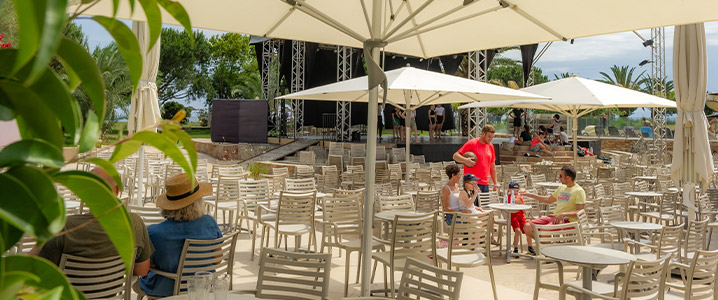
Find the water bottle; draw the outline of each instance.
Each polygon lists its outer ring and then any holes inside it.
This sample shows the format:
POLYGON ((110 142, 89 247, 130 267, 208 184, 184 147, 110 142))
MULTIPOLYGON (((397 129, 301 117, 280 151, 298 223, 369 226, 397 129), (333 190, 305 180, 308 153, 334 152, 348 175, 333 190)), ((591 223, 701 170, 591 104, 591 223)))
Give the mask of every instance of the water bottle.
POLYGON ((506 204, 508 204, 508 192, 507 190, 504 194, 504 199, 503 203, 506 204))

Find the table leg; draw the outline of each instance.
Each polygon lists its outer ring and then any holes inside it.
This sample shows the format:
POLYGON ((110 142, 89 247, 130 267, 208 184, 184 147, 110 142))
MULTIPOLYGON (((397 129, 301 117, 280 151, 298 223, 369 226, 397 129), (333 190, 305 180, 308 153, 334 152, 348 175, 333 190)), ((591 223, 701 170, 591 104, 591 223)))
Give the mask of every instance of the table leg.
POLYGON ((511 212, 507 211, 505 212, 506 216, 507 227, 506 230, 507 234, 506 235, 507 239, 506 246, 506 259, 507 263, 510 263, 511 259, 511 232, 512 234, 511 226, 510 213, 511 212))
MULTIPOLYGON (((583 266, 582 269, 583 272, 582 277, 583 278, 582 283, 583 288, 587 289, 588 290, 592 290, 592 268, 588 266, 583 266)), ((587 294, 583 294, 583 299, 586 300, 590 300, 592 299, 591 295, 587 294)))

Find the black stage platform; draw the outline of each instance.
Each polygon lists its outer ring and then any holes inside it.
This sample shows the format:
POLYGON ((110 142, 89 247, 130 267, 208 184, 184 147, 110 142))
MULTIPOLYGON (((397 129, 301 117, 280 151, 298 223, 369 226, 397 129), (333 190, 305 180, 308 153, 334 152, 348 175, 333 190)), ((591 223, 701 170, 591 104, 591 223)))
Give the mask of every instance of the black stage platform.
MULTIPOLYGON (((425 136, 419 138, 418 143, 411 142, 410 147, 410 153, 414 155, 424 155, 426 162, 430 162, 453 161, 452 157, 455 152, 460 149, 465 142, 469 139, 466 137, 448 136, 444 137, 440 140, 430 140, 425 136)), ((506 139, 499 138, 495 138, 492 142, 495 148, 496 164, 500 164, 500 143, 506 139)), ((383 138, 379 143, 395 142, 397 147, 406 147, 405 143, 400 141, 396 141, 392 138, 387 142, 387 138, 383 138)))

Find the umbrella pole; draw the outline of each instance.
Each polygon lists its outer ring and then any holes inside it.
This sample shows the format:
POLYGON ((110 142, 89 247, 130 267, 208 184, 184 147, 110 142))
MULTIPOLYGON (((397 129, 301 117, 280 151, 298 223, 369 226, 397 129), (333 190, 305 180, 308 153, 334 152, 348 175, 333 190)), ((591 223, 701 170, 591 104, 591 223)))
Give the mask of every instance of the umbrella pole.
MULTIPOLYGON (((372 260, 372 249, 373 221, 375 189, 374 188, 375 179, 377 134, 377 117, 371 112, 376 112, 378 108, 378 87, 371 87, 371 83, 375 80, 376 72, 368 72, 368 87, 369 91, 368 114, 367 122, 368 126, 367 148, 365 163, 365 200, 363 214, 362 252, 363 258, 361 268, 361 296, 370 296, 370 280, 372 260)), ((372 23, 370 26, 372 32, 372 36, 377 37, 381 35, 382 0, 373 0, 372 11, 372 23)), ((379 64, 379 49, 376 45, 366 50, 370 50, 371 58, 377 66, 379 64)))
POLYGON ((411 95, 404 91, 406 102, 406 109, 404 110, 405 116, 405 170, 406 174, 405 176, 405 180, 408 184, 410 177, 411 165, 411 161, 410 157, 411 129, 410 125, 411 121, 411 111, 409 110, 409 106, 411 95))

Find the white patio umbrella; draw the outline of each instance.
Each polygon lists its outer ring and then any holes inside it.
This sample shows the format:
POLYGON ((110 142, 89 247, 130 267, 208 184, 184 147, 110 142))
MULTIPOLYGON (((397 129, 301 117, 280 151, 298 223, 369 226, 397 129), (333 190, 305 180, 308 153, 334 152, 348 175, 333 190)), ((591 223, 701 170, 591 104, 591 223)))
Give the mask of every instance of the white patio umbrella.
POLYGON ((693 220, 695 216, 695 187, 699 184, 702 189, 708 186, 708 182, 713 174, 713 162, 708 140, 707 121, 704 111, 706 100, 706 45, 704 24, 695 24, 675 26, 674 37, 673 58, 674 62, 673 69, 676 101, 678 105, 678 116, 676 120, 675 137, 673 147, 673 159, 671 169, 671 177, 678 186, 683 186, 683 202, 689 209, 689 220, 693 220))
MULTIPOLYGON (((422 106, 435 104, 436 105, 451 103, 463 103, 479 101, 494 101, 512 99, 518 99, 530 101, 545 100, 550 98, 517 90, 446 74, 409 67, 404 67, 386 72, 387 82, 386 103, 392 104, 399 109, 406 111, 405 124, 407 140, 406 145, 406 157, 408 162, 410 155, 410 111, 422 106)), ((368 102, 369 98, 366 87, 368 83, 368 76, 358 78, 330 84, 278 97, 276 99, 291 99, 368 102)), ((407 165, 406 179, 409 180, 410 164, 407 165)))
POLYGON ((574 76, 525 88, 520 90, 552 98, 551 100, 529 101, 504 101, 471 103, 459 107, 459 109, 478 107, 508 107, 541 109, 559 112, 573 119, 572 125, 573 139, 574 165, 577 160, 577 154, 578 118, 595 110, 614 107, 676 107, 676 103, 672 101, 637 91, 580 77, 574 76))
MULTIPOLYGON (((130 113, 128 117, 128 130, 129 134, 133 134, 155 124, 161 120, 161 116, 159 108, 157 87, 155 83, 158 71, 160 54, 160 42, 159 38, 151 50, 149 47, 149 29, 146 22, 138 21, 134 21, 132 25, 132 29, 138 40, 141 52, 143 56, 143 69, 137 89, 132 96, 130 108, 130 113)), ((140 147, 137 175, 138 181, 138 187, 137 196, 134 201, 134 205, 143 206, 144 197, 144 146, 140 147)))
MULTIPOLYGON (((179 0, 190 16, 194 27, 262 36, 362 47, 367 58, 369 101, 367 168, 367 189, 364 214, 367 220, 372 215, 376 136, 376 120, 371 113, 376 111, 378 94, 376 87, 384 80, 378 64, 380 47, 386 51, 424 57, 541 42, 570 39, 639 29, 718 20, 718 0, 664 0, 658 5, 652 0, 607 0, 603 1, 575 0, 556 0, 551 2, 528 0, 471 1, 389 0, 337 1, 332 0, 179 0), (501 28, 501 30, 475 30, 478 28, 501 28)), ((364 235, 363 255, 367 256, 362 267, 362 295, 367 295, 371 262, 370 235, 364 235)), ((83 14, 113 16, 113 1, 94 2, 83 14)), ((144 14, 138 5, 132 13, 127 2, 121 1, 116 17, 144 21, 144 14)), ((163 12, 164 23, 177 25, 176 21, 163 12)), ((365 232, 371 232, 371 223, 365 222, 365 232)), ((76 11, 76 6, 71 6, 67 12, 76 11)))

